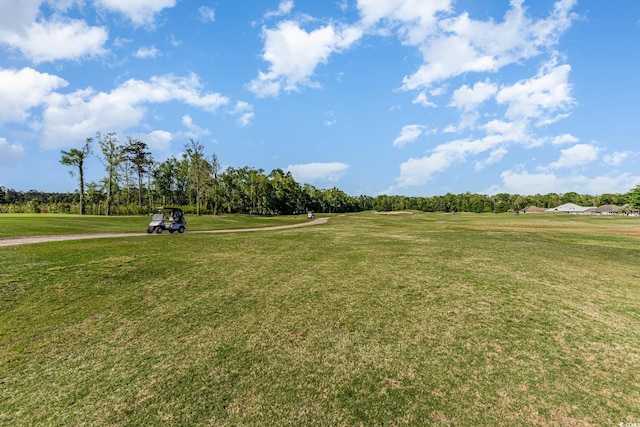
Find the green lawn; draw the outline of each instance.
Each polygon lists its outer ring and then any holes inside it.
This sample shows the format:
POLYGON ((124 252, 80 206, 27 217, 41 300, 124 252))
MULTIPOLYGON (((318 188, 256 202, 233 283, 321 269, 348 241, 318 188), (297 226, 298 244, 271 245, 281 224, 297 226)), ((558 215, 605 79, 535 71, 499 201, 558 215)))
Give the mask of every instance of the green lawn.
MULTIPOLYGON (((50 425, 481 425, 616 425, 640 421, 640 218, 532 214, 522 215, 427 214, 381 215, 366 213, 332 217, 326 225, 260 233, 194 234, 58 242, 0 248, 0 424, 15 426, 50 425)), ((204 227, 219 218, 193 218, 194 227, 204 227)), ((238 217, 235 225, 255 226, 250 217, 238 217)), ((121 231, 139 228, 133 219, 121 231)), ((148 221, 139 217, 142 231, 148 221)), ((14 215, 16 223, 27 217, 14 215)), ((0 215, 0 231, 6 218, 0 215)))
MULTIPOLYGON (((79 234, 122 233, 146 232, 151 216, 95 216, 87 215, 83 216, 59 214, 0 214, 0 239, 21 236, 79 234)), ((188 231, 194 231, 256 227, 263 227, 292 224, 307 221, 307 215, 289 216, 277 216, 271 217, 240 215, 204 216, 193 216, 187 215, 186 217, 188 231)))

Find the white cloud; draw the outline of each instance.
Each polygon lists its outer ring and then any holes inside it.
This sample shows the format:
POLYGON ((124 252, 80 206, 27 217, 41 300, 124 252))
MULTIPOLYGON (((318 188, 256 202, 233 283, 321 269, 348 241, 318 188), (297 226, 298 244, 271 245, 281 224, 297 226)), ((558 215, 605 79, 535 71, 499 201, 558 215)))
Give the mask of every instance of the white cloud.
POLYGON ((215 20, 215 10, 212 8, 203 5, 198 9, 200 20, 203 22, 214 22, 215 20))
POLYGON ((260 98, 269 97, 274 97, 279 95, 281 89, 281 85, 280 81, 275 80, 273 75, 269 75, 260 71, 258 73, 258 77, 250 82, 247 86, 247 89, 252 92, 256 96, 260 98))
POLYGON ((530 173, 526 171, 518 171, 508 170, 501 173, 502 184, 487 189, 485 193, 490 195, 500 193, 518 194, 526 195, 575 192, 582 194, 626 193, 640 181, 640 176, 629 174, 631 173, 598 176, 591 178, 581 175, 573 175, 563 176, 556 173, 530 173))
POLYGON ((476 162, 475 167, 475 171, 479 171, 489 166, 500 162, 509 151, 503 147, 499 147, 490 153, 489 157, 483 160, 476 162))
POLYGON ((12 30, 10 26, 0 30, 0 43, 19 51, 27 58, 35 63, 59 60, 70 60, 101 55, 107 52, 104 46, 108 37, 108 30, 104 27, 90 27, 83 21, 56 16, 50 21, 35 21, 17 30, 12 30))
POLYGON ((581 166, 591 163, 598 159, 598 156, 600 152, 600 148, 587 144, 575 144, 573 147, 561 150, 561 155, 558 161, 554 162, 549 165, 550 168, 555 169, 571 168, 581 166))
POLYGON ((290 165, 286 168, 294 177, 298 182, 309 183, 321 180, 325 180, 333 183, 338 181, 347 171, 350 165, 343 163, 336 162, 322 163, 315 162, 306 164, 290 165))
POLYGON ((239 117, 236 122, 239 126, 244 127, 249 126, 252 122, 255 117, 255 113, 253 112, 246 112, 239 117))
POLYGON ((510 121, 510 122, 494 119, 482 126, 482 129, 486 132, 488 136, 495 135, 499 135, 503 136, 505 141, 517 142, 519 143, 526 144, 529 142, 530 136, 527 131, 527 122, 522 120, 518 121, 510 121))
POLYGON ((155 150, 166 152, 170 149, 170 143, 173 139, 173 135, 169 132, 162 130, 155 130, 139 138, 147 144, 150 149, 155 150))
POLYGON ((24 68, 18 71, 9 69, 0 69, 0 123, 7 122, 20 122, 25 121, 29 118, 31 109, 44 104, 52 93, 57 89, 69 85, 66 81, 59 77, 45 73, 41 73, 31 68, 24 68))
POLYGON ((176 100, 187 104, 210 112, 214 112, 220 107, 230 102, 227 98, 217 93, 202 93, 203 88, 198 76, 192 73, 187 77, 177 77, 171 74, 151 77, 149 82, 133 79, 127 81, 112 93, 115 97, 126 101, 135 102, 166 102, 172 100, 176 100))
POLYGON ((42 141, 45 148, 54 149, 78 145, 88 136, 94 135, 96 131, 104 129, 117 132, 136 126, 143 118, 145 110, 135 102, 128 102, 113 93, 96 92, 90 88, 67 94, 52 94, 43 112, 43 128, 42 141))
POLYGON ((61 1, 47 1, 47 6, 50 10, 47 16, 41 8, 45 0, 32 0, 10 1, 0 1, 0 44, 21 52, 26 58, 35 63, 64 59, 70 60, 101 55, 105 53, 104 45, 108 37, 108 30, 104 27, 90 27, 85 21, 63 17, 63 13, 77 4, 77 0, 61 1))
POLYGON ((258 97, 277 96, 281 90, 290 91, 299 91, 299 86, 318 87, 319 85, 310 79, 319 64, 325 64, 332 53, 341 52, 348 48, 362 36, 362 31, 355 27, 336 27, 330 24, 308 32, 300 27, 298 23, 291 21, 283 21, 274 29, 263 29, 265 41, 263 59, 271 64, 267 73, 259 72, 258 77, 249 83, 247 87, 258 97))
POLYGON ((540 173, 518 172, 510 170, 502 172, 501 177, 503 184, 500 186, 494 186, 485 192, 490 195, 505 192, 511 194, 531 195, 538 194, 546 194, 554 192, 561 192, 563 187, 561 179, 553 173, 540 173))
POLYGON ((107 10, 121 13, 127 17, 133 24, 140 26, 154 26, 156 15, 166 8, 171 8, 175 6, 176 0, 94 0, 97 5, 107 10))
POLYGON ((477 82, 472 88, 466 85, 464 85, 455 91, 454 91, 450 105, 459 108, 466 112, 469 112, 474 110, 481 104, 492 97, 497 93, 498 89, 497 85, 487 81, 485 82, 477 82))
MULTIPOLYGON (((521 64, 528 59, 544 54, 550 57, 538 70, 534 76, 511 83, 500 81, 503 75, 463 85, 453 92, 448 105, 459 110, 459 122, 445 127, 443 133, 470 133, 466 138, 440 145, 423 157, 409 159, 400 165, 400 174, 387 192, 410 186, 421 186, 431 180, 434 174, 442 173, 455 164, 485 154, 485 158, 475 159, 475 169, 480 170, 501 161, 508 151, 509 146, 515 144, 528 148, 549 144, 577 143, 578 139, 569 134, 553 137, 535 135, 534 130, 558 121, 567 116, 574 103, 569 82, 570 65, 560 63, 559 55, 553 51, 560 37, 571 25, 576 16, 571 11, 577 0, 558 0, 547 18, 534 19, 528 13, 523 0, 511 0, 509 8, 501 21, 472 19, 468 13, 454 14, 452 1, 422 2, 411 0, 359 0, 358 5, 364 24, 380 34, 396 34, 405 45, 417 47, 422 55, 423 62, 413 74, 404 77, 401 89, 416 92, 413 103, 433 107, 437 106, 425 95, 438 96, 445 93, 451 79, 464 74, 464 80, 470 80, 473 73, 496 73, 508 64, 521 64), (496 105, 504 107, 504 113, 491 107, 487 103, 495 100, 496 105)), ((562 159, 553 166, 569 164, 567 159, 562 159)), ((405 144, 405 138, 398 137, 398 144, 405 144)))
POLYGON ((452 0, 433 0, 429 1, 417 0, 358 0, 357 5, 363 24, 367 27, 372 27, 378 24, 382 25, 384 30, 391 31, 396 29, 406 44, 418 45, 427 37, 437 31, 437 24, 439 15, 450 12, 452 0))
POLYGON ((468 129, 473 129, 477 128, 476 123, 480 117, 480 114, 477 112, 467 113, 461 114, 459 123, 457 126, 453 125, 449 125, 445 130, 446 133, 461 133, 468 129))
POLYGON ((604 162, 609 165, 616 166, 617 166, 621 165, 624 161, 630 157, 632 153, 627 151, 623 152, 617 151, 612 154, 608 154, 604 156, 604 162))
POLYGON ((41 5, 44 0, 32 0, 10 1, 0 1, 0 24, 1 32, 8 32, 19 33, 34 22, 38 15, 41 5))
POLYGON ((325 111, 325 116, 327 117, 323 124, 323 126, 327 127, 331 127, 335 125, 337 121, 335 117, 335 113, 333 111, 329 110, 330 111, 325 111))
POLYGON ((192 117, 188 115, 184 115, 182 118, 182 123, 188 130, 183 134, 187 138, 194 139, 198 139, 202 137, 211 135, 211 130, 197 126, 193 121, 192 117))
POLYGON ((277 11, 270 11, 265 14, 264 17, 267 18, 277 17, 287 15, 290 13, 294 6, 293 0, 282 0, 279 5, 277 11))
POLYGON ((432 88, 429 91, 430 95, 435 96, 440 96, 445 94, 448 90, 448 85, 444 84, 444 85, 438 87, 432 88))
POLYGON ((559 145, 571 143, 575 143, 580 142, 578 138, 570 134, 564 134, 562 135, 556 136, 552 138, 551 143, 555 145, 559 145))
MULTIPOLYGON (((495 72, 506 65, 538 55, 542 49, 548 49, 556 44, 560 35, 569 27, 576 16, 570 12, 576 0, 559 0, 548 18, 535 21, 525 15, 523 0, 512 0, 510 9, 506 13, 502 22, 472 20, 467 13, 447 19, 434 20, 435 13, 449 11, 451 2, 443 1, 432 5, 433 9, 439 9, 432 13, 429 25, 422 25, 421 29, 402 27, 401 35, 409 45, 418 46, 422 53, 424 62, 415 73, 403 79, 403 87, 406 91, 428 87, 437 82, 469 72, 495 72)), ((399 3, 405 6, 414 2, 410 0, 398 0, 391 2, 379 0, 360 0, 359 3, 370 3, 376 5, 363 11, 363 19, 367 19, 368 9, 374 9, 385 18, 397 16, 395 9, 399 3)), ((415 23, 420 22, 424 15, 420 11, 407 8, 406 17, 401 21, 415 23)))
POLYGON ((574 102, 571 93, 571 86, 568 82, 568 78, 571 68, 568 64, 558 65, 554 59, 543 66, 535 77, 520 81, 512 85, 501 88, 495 97, 498 103, 508 105, 506 115, 509 119, 525 118, 538 120, 538 124, 546 124, 554 122, 565 115, 554 116, 554 113, 566 110, 571 107, 574 102))
POLYGON ((625 173, 621 174, 615 174, 595 177, 586 179, 583 186, 582 194, 592 194, 615 193, 626 193, 640 183, 640 176, 629 173, 625 173))
MULTIPOLYGON (((536 76, 516 82, 515 84, 499 86, 488 81, 475 83, 473 87, 464 85, 453 93, 450 105, 462 110, 458 126, 449 125, 444 132, 461 132, 466 129, 484 131, 486 136, 454 141, 438 146, 428 155, 419 159, 410 159, 400 166, 401 172, 393 189, 423 185, 431 179, 433 174, 442 172, 456 163, 466 161, 469 156, 475 156, 486 151, 492 152, 489 158, 477 161, 475 166, 477 170, 499 161, 506 152, 508 145, 514 143, 529 147, 537 146, 550 142, 558 144, 570 142, 574 137, 569 134, 561 135, 555 138, 546 137, 538 138, 530 132, 532 122, 538 125, 557 120, 561 114, 572 106, 571 88, 568 83, 569 65, 557 65, 557 59, 554 57, 540 68, 536 76), (493 119, 486 123, 477 125, 480 116, 478 106, 495 96, 496 102, 507 106, 504 119, 493 119)), ((579 146, 573 150, 567 151, 559 161, 552 164, 550 168, 561 168, 593 161, 597 154, 585 147, 579 146)))
POLYGON ((98 130, 121 131, 137 126, 146 114, 146 105, 152 103, 162 103, 172 101, 177 101, 212 113, 229 102, 228 98, 216 93, 204 92, 199 79, 194 73, 187 77, 178 77, 171 75, 156 76, 147 81, 131 79, 108 93, 95 91, 89 88, 68 94, 51 94, 43 113, 43 145, 48 148, 57 148, 67 146, 75 141, 81 141, 98 130))
POLYGON ((421 186, 425 184, 431 179, 434 174, 445 170, 451 165, 454 160, 448 152, 442 151, 420 158, 411 158, 400 165, 400 176, 395 179, 395 184, 383 192, 393 194, 396 190, 414 186, 421 186))
POLYGON ((520 137, 518 129, 509 129, 508 132, 489 135, 479 139, 461 139, 442 144, 433 149, 431 153, 421 158, 411 158, 400 165, 400 176, 395 179, 395 184, 384 192, 388 193, 407 187, 425 185, 437 173, 441 173, 457 163, 464 162, 470 156, 474 156, 491 151, 489 158, 478 163, 476 167, 498 162, 506 152, 504 145, 520 137))
POLYGON ((418 104, 427 107, 437 107, 437 105, 429 100, 425 92, 421 92, 413 99, 412 103, 414 104, 418 104))
POLYGON ((236 123, 241 127, 249 126, 255 117, 255 113, 253 111, 253 106, 246 102, 242 101, 238 101, 235 106, 234 110, 230 113, 237 115, 236 123))
POLYGON ((115 39, 113 42, 113 46, 120 48, 125 46, 133 42, 135 40, 131 39, 125 38, 119 36, 115 38, 115 39))
POLYGON ((416 141, 422 135, 427 132, 427 128, 422 125, 413 124, 404 126, 401 131, 399 136, 393 141, 392 145, 397 147, 401 147, 408 143, 412 143, 416 141))
POLYGON ((149 58, 153 58, 157 57, 161 54, 160 50, 159 50, 153 46, 145 46, 140 48, 136 51, 134 55, 138 58, 144 59, 149 58))
POLYGON ((168 36, 168 40, 172 47, 178 47, 182 45, 182 41, 178 40, 173 34, 171 34, 168 36))
POLYGON ((0 164, 7 167, 13 164, 18 160, 24 156, 25 152, 23 146, 20 144, 11 144, 4 138, 0 137, 0 164))
POLYGON ((434 83, 468 72, 495 72, 499 68, 497 60, 491 56, 477 52, 471 45, 470 41, 461 37, 441 37, 432 41, 429 46, 421 49, 425 63, 413 75, 403 78, 403 90, 410 90, 419 89, 429 87, 434 83))

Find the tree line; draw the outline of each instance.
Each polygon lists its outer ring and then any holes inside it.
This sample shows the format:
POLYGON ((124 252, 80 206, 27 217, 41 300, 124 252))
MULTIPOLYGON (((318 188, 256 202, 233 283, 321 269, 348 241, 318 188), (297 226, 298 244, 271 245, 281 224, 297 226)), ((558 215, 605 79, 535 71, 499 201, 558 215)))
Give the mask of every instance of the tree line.
POLYGON ((85 139, 82 147, 61 151, 60 163, 69 168, 69 172, 78 179, 78 190, 74 193, 49 193, 34 191, 20 192, 0 186, 0 212, 31 212, 92 214, 97 215, 130 214, 148 214, 159 206, 176 206, 191 214, 221 214, 287 215, 313 212, 355 212, 372 209, 374 198, 366 196, 352 197, 338 188, 320 189, 308 184, 299 184, 290 173, 277 168, 267 174, 264 170, 246 166, 238 168, 228 167, 223 170, 215 153, 209 157, 204 153, 204 147, 199 141, 192 139, 186 144, 181 158, 172 157, 162 162, 155 161, 146 142, 128 137, 126 142, 120 142, 117 135, 112 132, 85 139), (87 158, 96 154, 104 168, 104 178, 97 182, 85 182, 87 158))
MULTIPOLYGON (((480 194, 465 193, 428 197, 391 196, 381 195, 376 197, 360 196, 354 198, 337 189, 318 189, 308 184, 300 185, 289 174, 277 169, 266 175, 260 170, 244 167, 228 169, 221 173, 216 187, 212 179, 202 197, 201 214, 232 213, 264 215, 304 213, 308 210, 330 213, 356 212, 368 210, 387 211, 414 210, 428 212, 445 212, 502 213, 534 206, 542 208, 552 208, 569 202, 584 206, 599 206, 609 204, 640 209, 640 187, 626 194, 604 194, 597 196, 569 193, 526 196, 502 193, 491 196, 480 194)), ((111 205, 111 214, 146 214, 152 212, 155 206, 178 206, 187 212, 197 214, 196 190, 187 185, 173 187, 166 182, 166 191, 161 190, 148 192, 146 186, 140 194, 143 200, 143 207, 125 202, 138 197, 138 189, 120 187, 114 193, 111 205)), ((79 213, 79 193, 51 193, 32 190, 22 192, 0 186, 0 212, 79 213)), ((106 191, 89 182, 84 200, 87 213, 106 214, 103 204, 99 204, 99 200, 106 200, 106 191)), ((158 166, 165 169, 163 177, 167 180, 180 166, 180 162, 175 159, 170 159, 158 166)), ((152 180, 152 186, 161 184, 152 180)))
POLYGON ((511 211, 522 210, 530 206, 535 206, 541 208, 553 208, 566 203, 572 203, 582 206, 589 206, 616 205, 622 207, 627 205, 634 209, 640 209, 640 184, 635 189, 623 194, 603 194, 595 196, 570 192, 562 194, 554 193, 530 195, 525 196, 517 194, 500 193, 490 196, 482 194, 475 194, 469 193, 455 194, 447 193, 446 195, 430 197, 384 196, 375 197, 373 206, 375 210, 382 211, 415 210, 429 212, 462 212, 485 213, 503 213, 511 211))
POLYGON ((146 143, 129 137, 122 143, 114 132, 85 139, 83 147, 61 151, 60 163, 69 168, 69 172, 79 180, 76 193, 49 193, 36 191, 20 192, 0 186, 0 212, 87 213, 97 215, 128 214, 148 214, 158 206, 176 206, 191 214, 222 214, 287 215, 304 213, 308 211, 331 213, 355 212, 369 210, 385 211, 414 210, 429 212, 452 212, 501 213, 533 206, 551 208, 566 203, 573 203, 583 206, 598 206, 610 204, 640 209, 640 185, 624 194, 602 194, 597 196, 574 193, 523 195, 502 193, 489 195, 467 193, 428 197, 413 197, 397 195, 362 196, 354 197, 337 188, 319 189, 309 184, 299 184, 289 172, 277 168, 267 174, 264 170, 246 166, 238 168, 228 167, 223 170, 216 155, 207 156, 201 143, 191 138, 185 146, 181 158, 172 157, 162 162, 155 161, 146 143), (104 178, 97 182, 85 182, 85 163, 90 155, 97 155, 104 168, 104 178))

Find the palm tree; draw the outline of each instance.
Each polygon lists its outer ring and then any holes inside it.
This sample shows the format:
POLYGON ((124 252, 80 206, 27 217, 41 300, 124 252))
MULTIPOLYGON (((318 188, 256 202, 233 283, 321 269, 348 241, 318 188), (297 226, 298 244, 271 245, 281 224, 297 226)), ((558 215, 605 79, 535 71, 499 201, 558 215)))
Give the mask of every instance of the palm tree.
POLYGON ((91 151, 90 146, 93 140, 92 138, 86 138, 84 146, 80 149, 72 149, 68 151, 61 150, 62 157, 59 162, 64 165, 73 167, 73 169, 69 171, 72 176, 77 172, 79 176, 79 190, 80 210, 80 214, 84 215, 85 211, 84 202, 84 162, 91 151))

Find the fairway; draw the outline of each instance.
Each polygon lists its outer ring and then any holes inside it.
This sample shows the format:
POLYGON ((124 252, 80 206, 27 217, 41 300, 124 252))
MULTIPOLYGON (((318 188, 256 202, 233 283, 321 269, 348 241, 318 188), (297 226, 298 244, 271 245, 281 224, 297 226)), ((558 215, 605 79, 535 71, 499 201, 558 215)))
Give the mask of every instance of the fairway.
MULTIPOLYGON (((640 422, 640 226, 639 218, 545 214, 443 214, 415 212, 403 215, 350 214, 332 216, 327 223, 311 227, 250 233, 165 235, 55 242, 0 248, 0 425, 22 426, 43 425, 484 425, 616 425, 640 422)), ((239 228, 258 226, 252 217, 226 217, 239 228)), ((191 229, 204 230, 217 219, 203 217, 191 229)), ((58 227, 77 234, 70 215, 58 227)), ((118 232, 139 231, 132 218, 118 232)), ((26 229, 18 214, 10 220, 26 229)), ((307 221, 299 217, 287 219, 291 223, 307 221)))

